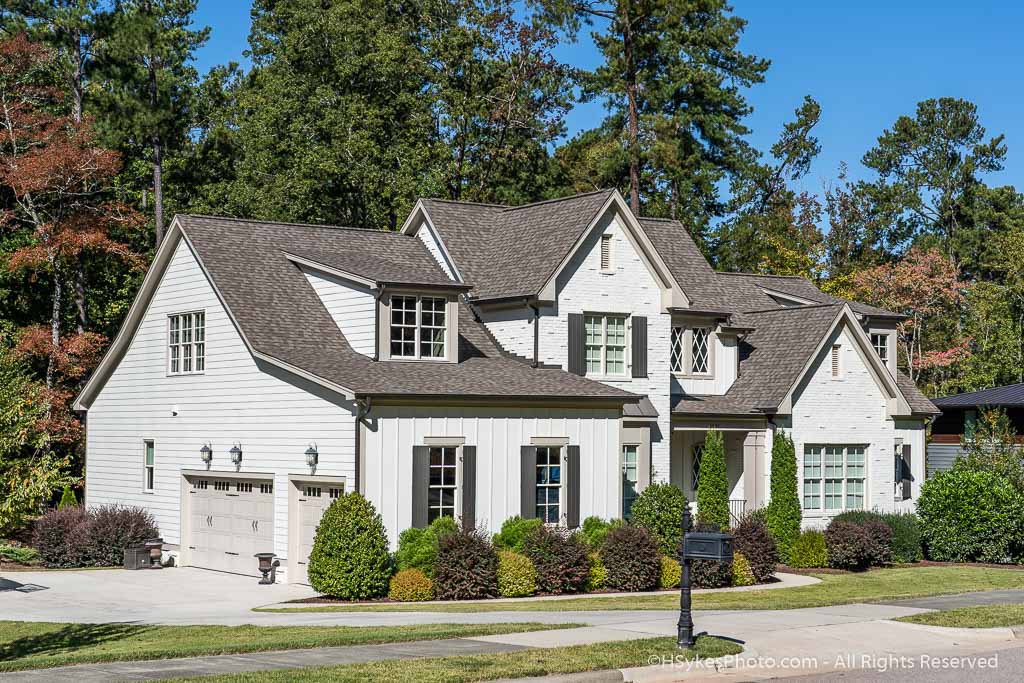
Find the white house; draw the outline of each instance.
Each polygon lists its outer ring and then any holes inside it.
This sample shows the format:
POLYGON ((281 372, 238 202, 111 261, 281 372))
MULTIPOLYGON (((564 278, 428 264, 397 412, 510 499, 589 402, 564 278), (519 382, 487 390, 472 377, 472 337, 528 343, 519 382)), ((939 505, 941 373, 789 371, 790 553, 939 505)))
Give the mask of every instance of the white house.
POLYGON ((398 233, 184 215, 176 217, 117 338, 76 402, 87 415, 86 497, 89 505, 116 502, 145 506, 155 515, 168 550, 183 564, 253 574, 255 551, 277 552, 288 580, 301 582, 317 524, 326 506, 343 491, 363 492, 380 512, 393 545, 401 531, 452 514, 494 531, 510 516, 522 515, 572 527, 588 516, 627 516, 632 499, 651 481, 672 481, 693 498, 704 436, 711 427, 725 432, 734 515, 767 503, 772 435, 784 429, 797 445, 805 525, 820 525, 845 508, 910 508, 923 478, 924 423, 936 410, 895 367, 895 331, 898 315, 828 296, 801 278, 715 273, 679 222, 635 217, 615 190, 514 207, 422 199, 398 233))

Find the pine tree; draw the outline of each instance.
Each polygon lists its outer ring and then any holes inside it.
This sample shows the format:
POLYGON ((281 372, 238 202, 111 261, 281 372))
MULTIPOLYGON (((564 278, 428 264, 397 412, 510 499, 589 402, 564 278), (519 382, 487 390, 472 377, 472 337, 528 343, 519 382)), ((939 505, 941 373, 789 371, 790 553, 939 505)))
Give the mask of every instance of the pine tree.
POLYGON ((697 505, 698 521, 703 524, 714 524, 725 530, 730 526, 729 495, 726 459, 723 436, 719 431, 712 429, 706 435, 700 462, 700 473, 697 494, 697 505))
POLYGON ((770 501, 767 512, 767 525, 778 547, 780 558, 784 561, 788 561, 793 544, 800 533, 802 513, 798 494, 797 463, 795 449, 792 439, 783 432, 777 431, 774 436, 772 451, 770 486, 770 501))

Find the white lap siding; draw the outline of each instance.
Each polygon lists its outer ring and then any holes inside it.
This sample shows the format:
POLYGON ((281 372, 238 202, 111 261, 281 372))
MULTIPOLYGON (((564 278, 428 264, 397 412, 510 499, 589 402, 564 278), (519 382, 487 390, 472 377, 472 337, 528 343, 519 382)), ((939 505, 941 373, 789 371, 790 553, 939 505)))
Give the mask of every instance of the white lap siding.
MULTIPOLYGON (((894 452, 896 429, 894 421, 886 416, 887 401, 847 332, 841 329, 814 361, 814 365, 794 397, 791 421, 792 433, 798 460, 799 494, 803 503, 803 457, 805 445, 862 445, 867 447, 866 456, 865 509, 894 510, 894 452), (832 375, 831 352, 833 344, 840 344, 840 377, 835 380, 832 375)), ((821 511, 803 510, 803 519, 805 527, 821 527, 838 511, 821 511)))
POLYGON ((272 473, 274 481, 275 551, 282 558, 287 556, 288 473, 308 474, 304 453, 313 442, 319 450, 318 475, 344 476, 352 483, 354 474, 354 418, 349 406, 339 397, 300 380, 286 380, 259 370, 186 244, 181 241, 126 354, 88 411, 86 478, 86 499, 89 506, 112 503, 143 506, 154 514, 165 543, 180 543, 181 471, 204 469, 199 450, 205 442, 213 448, 212 472, 235 472, 227 451, 237 442, 243 451, 242 472, 272 473), (206 311, 206 370, 203 375, 167 376, 167 315, 196 310, 206 311), (143 439, 155 441, 155 483, 153 493, 143 493, 143 439))
POLYGON ((366 356, 373 357, 376 347, 376 297, 369 289, 333 276, 310 269, 303 269, 304 274, 331 316, 354 350, 366 356))
POLYGON ((423 446, 427 437, 465 438, 465 445, 476 446, 476 524, 496 533, 506 519, 521 513, 521 446, 530 444, 533 437, 565 437, 571 445, 580 445, 580 521, 591 515, 607 518, 620 516, 621 474, 619 455, 619 411, 604 409, 586 410, 555 408, 445 408, 374 406, 369 416, 370 427, 364 428, 364 493, 382 515, 392 548, 396 547, 398 535, 412 525, 413 446, 423 446))

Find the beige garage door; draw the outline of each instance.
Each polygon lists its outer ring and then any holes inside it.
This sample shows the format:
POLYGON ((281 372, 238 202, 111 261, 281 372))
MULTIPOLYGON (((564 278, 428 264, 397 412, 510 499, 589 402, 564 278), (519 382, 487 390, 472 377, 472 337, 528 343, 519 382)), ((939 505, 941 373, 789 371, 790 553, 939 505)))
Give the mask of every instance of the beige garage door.
POLYGON ((308 583, 307 569, 309 556, 312 550, 317 528, 325 511, 343 492, 342 484, 336 483, 294 482, 298 489, 297 509, 298 515, 298 543, 295 567, 295 578, 289 578, 289 582, 308 583))
POLYGON ((259 575, 254 553, 274 551, 273 509, 273 484, 271 480, 238 479, 202 476, 190 478, 188 509, 190 522, 188 534, 189 564, 193 566, 248 575, 259 575))

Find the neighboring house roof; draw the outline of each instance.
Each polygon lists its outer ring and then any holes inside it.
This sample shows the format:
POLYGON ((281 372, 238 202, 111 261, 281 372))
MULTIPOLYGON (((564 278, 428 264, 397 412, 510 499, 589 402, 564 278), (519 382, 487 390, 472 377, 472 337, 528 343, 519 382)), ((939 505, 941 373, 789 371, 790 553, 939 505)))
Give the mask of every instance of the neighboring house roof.
MULTIPOLYGON (((581 400, 598 399, 620 404, 639 401, 640 396, 557 369, 533 367, 504 353, 465 304, 459 306, 459 354, 458 363, 383 361, 377 362, 353 350, 290 255, 312 253, 316 261, 338 269, 357 270, 365 277, 393 278, 398 262, 406 264, 416 279, 434 277, 434 271, 441 272, 425 246, 417 238, 395 233, 202 217, 185 215, 176 217, 163 250, 172 249, 178 228, 193 250, 242 337, 255 356, 328 385, 350 396, 530 398, 581 400), (360 255, 377 248, 390 255, 381 267, 365 264, 360 255)), ((150 274, 133 309, 142 304, 134 325, 139 321, 160 274, 150 274)), ((134 331, 127 323, 107 355, 122 354, 134 331)), ((102 382, 95 386, 92 379, 77 402, 86 408, 102 382)), ((158 254, 157 262, 165 266, 169 256, 158 254)), ((106 357, 95 375, 103 375, 106 357)))
POLYGON ((607 190, 513 207, 433 199, 420 201, 465 280, 474 285, 474 298, 484 299, 534 296, 538 293, 570 250, 615 191, 607 190))
POLYGON ((1004 386, 932 399, 933 403, 940 408, 968 408, 984 406, 996 406, 1024 407, 1024 383, 1018 383, 1004 386))

